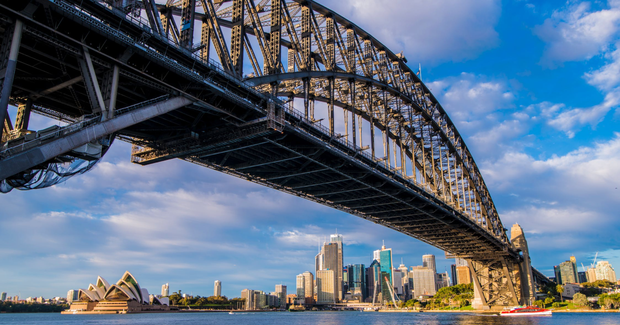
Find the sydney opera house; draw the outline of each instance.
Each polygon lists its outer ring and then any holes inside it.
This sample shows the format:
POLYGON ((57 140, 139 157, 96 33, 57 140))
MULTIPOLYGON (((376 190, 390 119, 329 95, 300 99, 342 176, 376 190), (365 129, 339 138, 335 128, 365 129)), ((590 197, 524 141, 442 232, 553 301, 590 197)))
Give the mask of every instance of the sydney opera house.
POLYGON ((126 271, 119 281, 115 284, 110 285, 106 280, 101 277, 97 278, 96 284, 90 284, 87 289, 79 289, 78 294, 78 300, 73 302, 68 310, 61 312, 64 314, 80 314, 78 313, 99 314, 133 313, 166 312, 173 311, 169 306, 168 297, 159 298, 156 296, 150 295, 147 289, 141 288, 136 279, 130 272, 126 271))

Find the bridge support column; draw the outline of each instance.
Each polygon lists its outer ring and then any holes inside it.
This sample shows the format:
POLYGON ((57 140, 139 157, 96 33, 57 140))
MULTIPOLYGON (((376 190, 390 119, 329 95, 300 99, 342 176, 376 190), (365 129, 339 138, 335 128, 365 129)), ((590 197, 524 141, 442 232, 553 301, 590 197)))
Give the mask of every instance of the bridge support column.
POLYGON ((518 224, 514 224, 511 229, 511 241, 517 250, 521 250, 523 258, 523 260, 519 265, 519 270, 521 285, 522 300, 524 301, 524 304, 532 305, 534 303, 536 291, 534 277, 533 277, 531 264, 527 242, 524 236, 523 230, 518 224))
POLYGON ((474 286, 474 299, 472 306, 476 309, 502 309, 509 306, 515 306, 520 304, 520 283, 519 268, 517 264, 512 263, 502 256, 484 259, 467 259, 471 274, 474 286))
MULTIPOLYGON (((17 60, 21 43, 21 40, 23 25, 20 20, 16 20, 10 45, 9 55, 5 65, 4 66, 5 72, 4 79, 2 83, 2 89, 0 95, 0 121, 4 126, 4 122, 7 116, 7 110, 15 73, 16 69, 17 60)), ((2 138, 2 134, 4 127, 0 131, 0 139, 2 138)))

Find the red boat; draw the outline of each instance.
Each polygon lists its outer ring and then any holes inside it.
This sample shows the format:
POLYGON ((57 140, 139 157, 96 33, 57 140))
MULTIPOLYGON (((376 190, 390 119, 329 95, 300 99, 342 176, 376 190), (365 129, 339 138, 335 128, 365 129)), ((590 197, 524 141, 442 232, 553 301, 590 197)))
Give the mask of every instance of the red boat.
POLYGON ((529 306, 525 307, 515 307, 508 311, 502 311, 499 316, 551 316, 553 311, 546 309, 541 308, 534 306, 529 306))

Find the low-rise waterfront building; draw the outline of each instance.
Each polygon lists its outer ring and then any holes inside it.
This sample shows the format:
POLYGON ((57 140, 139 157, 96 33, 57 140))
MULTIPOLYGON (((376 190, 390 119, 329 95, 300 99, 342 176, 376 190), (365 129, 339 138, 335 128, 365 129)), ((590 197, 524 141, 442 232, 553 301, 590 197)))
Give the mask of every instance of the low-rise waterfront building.
POLYGON ((566 299, 573 299, 573 296, 581 291, 581 288, 579 284, 566 284, 564 285, 563 286, 564 290, 562 293, 562 297, 566 299))

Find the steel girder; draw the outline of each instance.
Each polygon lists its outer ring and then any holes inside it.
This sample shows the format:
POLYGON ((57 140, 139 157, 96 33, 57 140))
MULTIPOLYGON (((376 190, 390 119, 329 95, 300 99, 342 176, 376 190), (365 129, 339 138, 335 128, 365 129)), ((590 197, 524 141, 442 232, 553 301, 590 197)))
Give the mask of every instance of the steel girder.
MULTIPOLYGON (((266 92, 271 92, 275 83, 279 95, 304 98, 305 116, 314 121, 314 100, 325 101, 328 107, 329 133, 334 134, 333 117, 334 105, 342 107, 346 115, 345 123, 357 126, 345 138, 356 141, 361 138, 361 119, 372 123, 371 133, 377 128, 384 138, 384 157, 378 157, 388 168, 398 172, 476 222, 507 244, 507 237, 482 177, 462 138, 446 113, 428 89, 407 65, 405 57, 393 53, 372 36, 338 14, 314 2, 276 0, 256 2, 252 0, 225 2, 217 2, 217 6, 205 0, 195 14, 197 20, 212 15, 210 7, 215 9, 219 28, 230 28, 234 40, 244 38, 236 35, 243 33, 252 36, 260 46, 260 53, 254 53, 249 46, 245 48, 248 57, 263 61, 263 72, 254 68, 247 81, 266 92), (288 72, 273 67, 281 64, 281 47, 286 47, 289 56, 288 72), (244 18, 244 28, 239 27, 239 18, 244 18), (271 35, 280 35, 277 40, 271 35), (244 16, 240 8, 246 11, 244 16)), ((239 71, 220 58, 222 66, 239 75, 239 71)), ((232 44, 234 58, 240 57, 238 45, 232 44)), ((180 16, 183 8, 171 6, 172 12, 180 16)), ((372 140, 369 146, 376 152, 372 140)))

